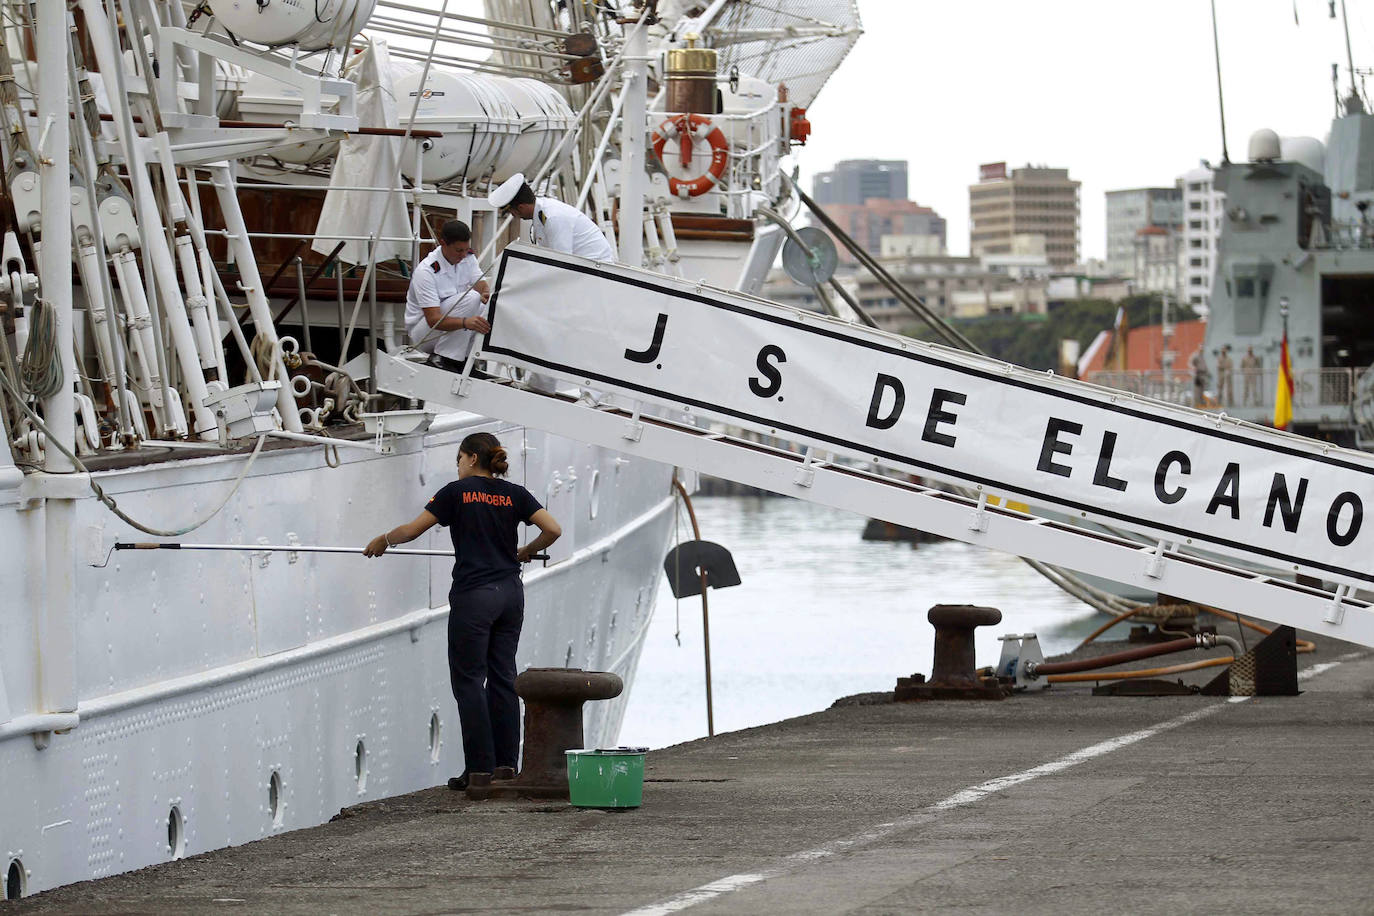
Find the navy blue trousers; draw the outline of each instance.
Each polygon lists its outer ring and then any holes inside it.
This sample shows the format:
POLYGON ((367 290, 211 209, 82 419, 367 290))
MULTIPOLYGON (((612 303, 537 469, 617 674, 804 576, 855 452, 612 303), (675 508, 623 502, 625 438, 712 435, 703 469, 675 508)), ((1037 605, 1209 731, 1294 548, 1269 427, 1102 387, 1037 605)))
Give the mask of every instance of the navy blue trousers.
POLYGON ((516 652, 523 621, 524 601, 523 587, 518 574, 460 592, 451 592, 448 631, 448 652, 452 688, 459 711, 466 770, 470 772, 492 772, 496 766, 517 767, 519 748, 519 701, 513 686, 516 674, 516 652))

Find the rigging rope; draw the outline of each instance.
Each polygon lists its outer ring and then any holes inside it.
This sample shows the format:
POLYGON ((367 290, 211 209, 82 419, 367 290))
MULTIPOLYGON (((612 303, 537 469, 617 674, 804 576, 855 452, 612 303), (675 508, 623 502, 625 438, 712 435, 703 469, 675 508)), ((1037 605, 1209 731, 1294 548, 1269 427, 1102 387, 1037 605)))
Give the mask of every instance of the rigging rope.
POLYGON ((87 475, 87 482, 97 499, 119 518, 138 530, 153 536, 167 538, 178 537, 202 527, 219 513, 237 491, 262 450, 266 441, 266 436, 260 436, 256 445, 229 489, 217 505, 201 519, 186 526, 173 529, 159 529, 141 522, 131 517, 120 508, 114 498, 106 494, 84 463, 55 436, 39 416, 23 399, 4 375, 0 373, 0 385, 13 397, 35 425, 46 437, 46 444, 55 447, 67 457, 79 471, 87 475))

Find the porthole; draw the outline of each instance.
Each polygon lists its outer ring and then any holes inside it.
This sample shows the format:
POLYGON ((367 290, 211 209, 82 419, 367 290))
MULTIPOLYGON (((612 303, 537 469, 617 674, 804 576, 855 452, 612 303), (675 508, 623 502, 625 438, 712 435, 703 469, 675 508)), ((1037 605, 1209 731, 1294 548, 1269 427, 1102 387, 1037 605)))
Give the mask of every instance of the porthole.
POLYGON ((25 895, 26 887, 26 874, 21 860, 16 858, 10 862, 7 871, 4 889, 4 900, 17 900, 25 895))
POLYGON ((360 739, 357 743, 355 749, 355 774, 358 793, 365 793, 368 770, 367 759, 367 753, 364 740, 360 739))
POLYGON ((591 475, 589 505, 589 517, 593 520, 597 519, 599 508, 599 490, 600 474, 599 470, 594 470, 591 475))
POLYGON ((274 770, 271 774, 268 787, 269 803, 269 810, 273 827, 280 827, 283 822, 282 787, 282 782, 279 772, 274 770))
POLYGON ((167 850, 172 859, 180 859, 184 857, 185 851, 185 833, 183 816, 178 806, 172 805, 167 820, 167 850))
POLYGON ((429 723, 429 739, 430 761, 432 764, 436 764, 440 761, 441 743, 441 732, 442 728, 441 721, 437 713, 433 713, 429 723))

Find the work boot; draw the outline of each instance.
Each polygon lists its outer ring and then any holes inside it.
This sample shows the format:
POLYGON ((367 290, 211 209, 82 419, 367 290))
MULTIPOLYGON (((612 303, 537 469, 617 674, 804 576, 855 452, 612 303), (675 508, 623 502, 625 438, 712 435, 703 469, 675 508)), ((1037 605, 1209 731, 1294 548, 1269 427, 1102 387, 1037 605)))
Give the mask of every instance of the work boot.
POLYGON ((492 773, 470 772, 468 776, 468 782, 466 793, 469 800, 487 800, 491 795, 492 773))
POLYGON ((514 767, 504 766, 497 766, 493 772, 492 777, 493 781, 507 781, 515 779, 517 774, 514 767))

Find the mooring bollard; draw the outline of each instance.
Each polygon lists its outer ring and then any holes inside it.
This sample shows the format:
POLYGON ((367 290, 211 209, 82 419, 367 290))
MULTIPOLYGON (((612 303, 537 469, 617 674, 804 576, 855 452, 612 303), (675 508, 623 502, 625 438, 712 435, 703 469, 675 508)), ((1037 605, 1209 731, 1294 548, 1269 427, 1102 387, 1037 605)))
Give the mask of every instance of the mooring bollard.
POLYGON ((977 674, 973 632, 976 627, 1001 623, 1001 611, 995 608, 966 605, 936 605, 928 611, 928 620, 935 628, 935 639, 933 669, 929 682, 921 674, 899 679, 893 696, 896 701, 948 699, 1003 699, 1007 694, 995 677, 979 678, 977 674))
POLYGON ((473 798, 520 796, 534 798, 569 799, 569 787, 565 751, 584 747, 582 706, 585 701, 615 698, 623 691, 623 680, 614 673, 565 668, 530 668, 518 675, 515 681, 516 692, 525 701, 525 718, 523 762, 519 775, 513 780, 499 780, 468 795, 473 798))

